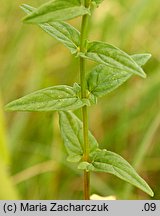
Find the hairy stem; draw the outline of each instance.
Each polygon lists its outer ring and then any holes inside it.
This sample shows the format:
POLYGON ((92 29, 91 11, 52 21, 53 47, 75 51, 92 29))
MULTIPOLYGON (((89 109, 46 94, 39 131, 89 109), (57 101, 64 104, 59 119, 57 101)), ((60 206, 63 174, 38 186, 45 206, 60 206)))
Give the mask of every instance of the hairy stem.
MULTIPOLYGON (((89 150, 90 150, 88 138, 88 110, 87 106, 85 106, 82 108, 83 124, 83 131, 84 149, 84 161, 89 161, 89 150)), ((84 15, 82 18, 81 31, 81 37, 80 50, 81 52, 85 52, 86 50, 86 44, 88 29, 88 21, 89 17, 88 15, 84 15)), ((85 70, 85 59, 81 57, 80 58, 80 76, 81 92, 81 96, 82 98, 86 98, 87 96, 86 88, 85 75, 86 71, 85 70)), ((90 180, 90 173, 85 171, 84 172, 84 198, 85 200, 89 200, 90 180)), ((89 6, 89 0, 85 0, 84 3, 86 8, 90 7, 89 6)))

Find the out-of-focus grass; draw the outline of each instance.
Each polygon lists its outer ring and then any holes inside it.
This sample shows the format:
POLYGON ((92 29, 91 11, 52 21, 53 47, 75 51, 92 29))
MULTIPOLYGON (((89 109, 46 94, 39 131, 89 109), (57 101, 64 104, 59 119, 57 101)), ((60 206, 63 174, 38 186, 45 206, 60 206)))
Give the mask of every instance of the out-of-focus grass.
POLYGON ((8 169, 10 165, 9 154, 7 143, 7 138, 6 134, 4 117, 2 109, 1 100, 0 101, 0 176, 1 180, 0 189, 0 199, 4 199, 2 200, 9 199, 18 199, 18 195, 15 187, 14 186, 10 176, 8 172, 8 169))
MULTIPOLYGON (((159 0, 138 0, 134 1, 128 0, 107 0, 94 12, 94 16, 91 22, 91 26, 90 39, 95 40, 96 39, 105 41, 114 44, 129 53, 139 53, 148 52, 152 53, 152 58, 144 68, 148 76, 145 80, 138 77, 134 76, 126 83, 114 92, 99 100, 98 104, 90 109, 90 127, 99 142, 101 146, 116 152, 120 154, 137 167, 139 173, 143 176, 153 189, 155 193, 154 199, 160 199, 159 189, 160 172, 160 137, 159 133, 160 129, 159 123, 157 119, 159 115, 160 105, 160 57, 159 53, 160 43, 159 31, 160 27, 159 0), (156 127, 152 131, 154 124, 156 121, 156 127), (137 157, 140 159, 137 165, 137 157)), ((13 177, 9 181, 13 181, 18 192, 23 199, 82 199, 82 173, 75 168, 77 167, 65 161, 66 157, 66 153, 59 132, 57 113, 5 113, 7 128, 9 147, 8 151, 11 156, 10 169, 10 173, 13 177), (37 174, 32 176, 34 169, 37 174)), ((19 8, 19 4, 26 3, 36 6, 46 1, 42 0, 27 0, 23 1, 19 0, 1 0, 0 15, 0 46, 1 50, 0 57, 0 87, 4 104, 9 101, 38 89, 57 84, 71 84, 79 80, 78 69, 78 59, 74 59, 70 54, 68 50, 37 27, 33 25, 25 25, 20 21, 24 14, 19 8)), ((138 199, 150 199, 147 195, 135 188, 129 190, 124 182, 108 174, 93 173, 91 178, 92 192, 104 196, 115 195, 119 198, 138 199)), ((75 19, 71 23, 78 28, 80 19, 75 19)), ((5 186, 1 181, 1 187, 5 186)), ((89 62, 88 67, 92 66, 89 62)))

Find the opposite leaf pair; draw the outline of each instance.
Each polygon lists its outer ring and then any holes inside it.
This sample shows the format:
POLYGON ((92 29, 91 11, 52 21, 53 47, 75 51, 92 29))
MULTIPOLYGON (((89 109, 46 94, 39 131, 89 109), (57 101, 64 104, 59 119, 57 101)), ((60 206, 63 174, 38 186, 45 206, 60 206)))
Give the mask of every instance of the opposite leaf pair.
MULTIPOLYGON (((6 105, 6 110, 11 111, 42 111, 75 110, 80 108, 85 105, 89 106, 96 101, 96 97, 100 97, 112 91, 124 83, 127 79, 131 77, 132 74, 120 69, 109 67, 101 64, 92 69, 92 70, 88 75, 86 79, 88 91, 88 99, 81 99, 80 96, 81 87, 75 83, 73 87, 64 85, 55 86, 43 89, 32 93, 14 101, 13 101, 6 105)), ((145 64, 151 56, 148 54, 140 54, 138 55, 132 55, 136 62, 141 66, 145 64)))
POLYGON ((81 161, 78 166, 79 169, 95 172, 104 172, 112 174, 116 176, 125 181, 130 183, 144 191, 150 195, 153 196, 153 192, 152 191, 146 182, 140 177, 129 163, 119 155, 110 151, 104 150, 99 149, 99 146, 96 140, 93 135, 89 132, 90 154, 90 163, 88 162, 83 162, 83 131, 82 122, 71 112, 62 112, 62 110, 59 114, 61 134, 68 154, 68 161, 73 162, 77 162, 81 161))
MULTIPOLYGON (((97 101, 95 97, 99 97, 104 95, 112 91, 125 82, 133 73, 125 68, 128 68, 114 59, 114 56, 118 56, 119 53, 125 55, 128 60, 133 64, 133 60, 140 66, 144 65, 148 60, 150 58, 150 54, 140 54, 134 55, 130 57, 122 51, 119 50, 119 49, 107 44, 105 50, 111 46, 112 54, 112 65, 116 67, 111 67, 111 65, 107 64, 107 60, 111 59, 103 49, 100 44, 101 50, 104 54, 99 57, 97 56, 101 55, 96 51, 95 47, 99 42, 91 42, 89 50, 85 55, 83 54, 84 57, 92 59, 98 62, 102 63, 103 57, 106 60, 104 65, 99 65, 92 69, 92 71, 87 75, 86 82, 90 99, 81 99, 73 87, 63 85, 51 87, 37 91, 33 93, 23 97, 10 103, 6 106, 6 110, 13 111, 44 111, 67 110, 73 110, 78 109, 85 105, 90 105, 93 101, 97 101)), ((56 39, 64 44, 70 50, 72 54, 76 54, 79 46, 80 46, 80 32, 70 25, 62 21, 57 22, 38 24, 43 30, 56 39)), ((27 5, 22 5, 21 8, 28 14, 32 13, 36 9, 32 7, 27 5)), ((121 63, 123 59, 120 58, 121 63)))
MULTIPOLYGON (((61 42, 70 49, 71 53, 74 54, 80 55, 81 57, 89 59, 98 63, 103 64, 109 67, 117 68, 118 69, 123 70, 129 73, 133 73, 139 75, 143 77, 147 77, 146 76, 144 72, 140 66, 141 66, 146 63, 146 61, 150 58, 151 54, 141 54, 130 56, 118 48, 112 45, 102 42, 98 41, 90 42, 88 43, 86 52, 84 53, 78 53, 79 48, 80 44, 80 32, 70 25, 62 21, 56 22, 55 21, 51 23, 43 23, 42 25, 40 21, 39 26, 46 32, 61 42), (144 63, 140 64, 136 62, 142 59, 144 59, 144 63)), ((36 9, 30 6, 26 5, 22 5, 21 7, 27 14, 31 14, 32 15, 36 9)))
MULTIPOLYGON (((85 78, 86 90, 87 94, 86 98, 81 98, 81 86, 75 83, 73 87, 64 85, 55 86, 40 90, 9 103, 6 107, 6 110, 13 111, 53 111, 57 110, 59 113, 59 120, 61 132, 68 155, 68 160, 71 162, 79 162, 78 168, 87 171, 97 171, 110 173, 136 186, 152 196, 153 196, 153 192, 147 184, 125 160, 120 156, 112 152, 104 150, 100 150, 97 142, 90 132, 88 132, 88 139, 90 146, 90 161, 83 161, 84 149, 83 124, 70 110, 74 110, 85 106, 89 106, 96 102, 97 97, 100 97, 112 91, 122 84, 134 74, 146 77, 145 73, 141 67, 147 62, 151 55, 149 54, 139 54, 131 56, 114 46, 100 41, 87 42, 87 46, 85 48, 85 52, 81 53, 79 48, 81 44, 80 41, 81 36, 80 32, 70 25, 62 21, 86 14, 90 14, 90 8, 85 7, 81 0, 55 0, 41 6, 37 9, 27 5, 20 6, 28 15, 24 21, 38 24, 44 31, 64 44, 74 55, 83 59, 89 59, 99 64, 90 71, 85 78)), ((103 1, 101 0, 94 0, 89 2, 99 4, 103 1)))

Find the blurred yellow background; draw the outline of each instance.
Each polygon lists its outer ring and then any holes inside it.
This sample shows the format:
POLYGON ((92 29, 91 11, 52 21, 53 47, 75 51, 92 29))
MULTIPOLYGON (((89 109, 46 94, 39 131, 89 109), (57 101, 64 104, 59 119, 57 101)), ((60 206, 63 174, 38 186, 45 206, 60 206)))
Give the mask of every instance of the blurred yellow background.
MULTIPOLYGON (((78 59, 74 58, 64 46, 45 33, 35 25, 27 25, 22 23, 23 12, 18 6, 25 3, 36 7, 45 2, 44 0, 1 0, 0 15, 0 180, 0 199, 83 199, 82 172, 76 169, 76 165, 66 162, 66 153, 60 135, 58 123, 58 117, 56 112, 40 113, 22 113, 18 112, 8 113, 4 112, 4 104, 33 91, 53 85, 64 84, 72 85, 73 82, 79 82, 78 59)), ((135 75, 121 87, 99 100, 98 104, 90 108, 90 128, 102 147, 120 154, 132 164, 143 178, 147 181, 155 193, 154 199, 160 199, 160 84, 160 0, 104 0, 100 7, 94 11, 90 26, 90 32, 89 39, 94 40, 101 40, 115 45, 130 54, 149 52, 153 56, 145 66, 144 69, 147 74, 147 79, 142 79, 135 75)), ((132 187, 114 176, 107 174, 93 173, 91 177, 91 192, 104 196, 114 195, 119 199, 152 199, 138 189, 132 187)), ((80 29, 80 18, 70 21, 76 28, 80 29)), ((94 64, 88 63, 88 69, 94 64)))

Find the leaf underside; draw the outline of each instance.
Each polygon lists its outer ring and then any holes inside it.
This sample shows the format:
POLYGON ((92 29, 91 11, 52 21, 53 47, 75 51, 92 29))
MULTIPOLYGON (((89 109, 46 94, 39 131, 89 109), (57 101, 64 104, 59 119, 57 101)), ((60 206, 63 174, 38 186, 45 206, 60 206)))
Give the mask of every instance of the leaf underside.
MULTIPOLYGON (((77 162, 77 160, 75 160, 75 158, 79 160, 82 159, 83 153, 83 125, 81 121, 77 117, 74 113, 70 112, 65 112, 61 111, 60 113, 59 111, 59 121, 61 133, 62 138, 68 154, 69 155, 68 160, 70 160, 72 162, 77 162)), ((98 147, 98 144, 96 140, 90 132, 88 134, 89 138, 90 148, 90 153, 94 152, 98 147)))
MULTIPOLYGON (((58 21, 56 22, 48 23, 38 24, 41 29, 42 29, 51 36, 56 39, 60 42, 64 44, 71 52, 72 54, 77 53, 77 47, 81 46, 80 45, 80 32, 74 28, 74 27, 67 23, 62 21, 58 21)), ((30 14, 35 10, 37 9, 25 4, 24 4, 20 6, 25 13, 30 14)))

